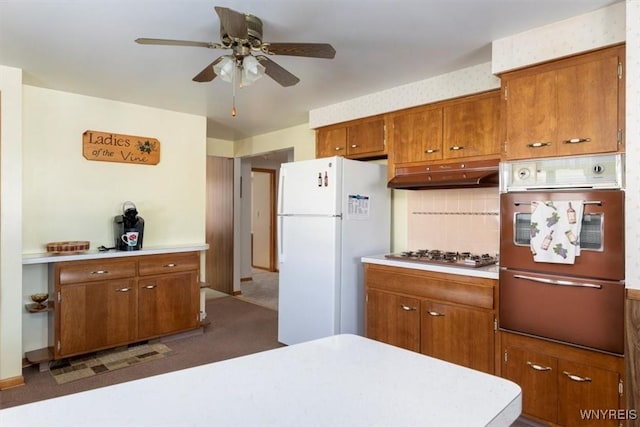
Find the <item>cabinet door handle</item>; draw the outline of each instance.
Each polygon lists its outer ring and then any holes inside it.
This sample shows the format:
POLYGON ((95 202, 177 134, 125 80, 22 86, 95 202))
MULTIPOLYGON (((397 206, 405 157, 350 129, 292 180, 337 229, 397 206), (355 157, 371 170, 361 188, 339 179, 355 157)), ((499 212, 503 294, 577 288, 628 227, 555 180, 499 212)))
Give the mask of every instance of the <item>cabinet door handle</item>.
POLYGON ((571 139, 570 139, 562 141, 564 144, 574 144, 586 142, 590 142, 592 140, 589 138, 573 138, 571 139))
POLYGON ((335 151, 338 151, 343 150, 343 147, 335 147, 335 151))
POLYGON ((432 311, 428 310, 427 313, 428 315, 436 317, 441 316, 445 316, 445 314, 440 312, 432 311))
POLYGON ((430 154, 440 151, 437 149, 426 149, 424 152, 428 154, 430 154))
POLYGON ((127 292, 133 289, 130 287, 126 287, 124 288, 118 288, 117 287, 116 292, 127 292))
POLYGON ((415 311, 418 309, 415 307, 411 307, 404 304, 401 304, 400 307, 405 311, 415 311))
POLYGON ((463 150, 464 148, 464 146, 451 146, 450 149, 452 151, 463 150))
POLYGON ((178 265, 174 263, 171 263, 163 265, 163 267, 168 268, 172 268, 177 266, 178 265))
POLYGON ((353 144, 352 143, 351 148, 356 148, 359 146, 357 144, 353 144))
POLYGON ((98 271, 93 271, 89 274, 96 275, 108 274, 110 272, 107 270, 96 270, 98 271))
POLYGON ((539 148, 552 145, 551 144, 551 142, 537 142, 533 143, 527 144, 527 147, 532 148, 539 148))
POLYGON ((148 285, 142 287, 145 289, 154 289, 158 286, 154 284, 152 285, 148 285))
POLYGON ((563 374, 573 381, 580 382, 590 382, 593 380, 589 377, 581 377, 570 373, 566 371, 563 371, 563 374))
POLYGON ((535 364, 529 361, 528 361, 525 363, 533 369, 539 371, 551 371, 552 369, 551 367, 538 365, 539 364, 535 364))

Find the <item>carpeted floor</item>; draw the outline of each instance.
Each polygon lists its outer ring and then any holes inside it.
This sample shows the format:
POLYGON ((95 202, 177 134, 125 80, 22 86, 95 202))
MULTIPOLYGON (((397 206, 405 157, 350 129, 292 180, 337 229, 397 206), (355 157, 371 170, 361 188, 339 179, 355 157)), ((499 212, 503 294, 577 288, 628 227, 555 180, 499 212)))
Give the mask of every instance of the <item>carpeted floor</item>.
POLYGON ((204 328, 204 333, 167 342, 173 352, 172 356, 135 365, 114 371, 64 384, 57 384, 49 372, 39 372, 35 366, 23 369, 26 386, 0 391, 0 408, 4 408, 133 380, 199 365, 228 359, 283 346, 277 340, 277 312, 259 305, 245 302, 233 297, 224 297, 208 300, 206 304, 207 314, 211 324, 204 328))
POLYGON ((278 295, 279 275, 277 272, 273 272, 257 269, 253 269, 252 274, 252 281, 241 281, 241 293, 238 298, 264 306, 273 310, 278 310, 278 295))

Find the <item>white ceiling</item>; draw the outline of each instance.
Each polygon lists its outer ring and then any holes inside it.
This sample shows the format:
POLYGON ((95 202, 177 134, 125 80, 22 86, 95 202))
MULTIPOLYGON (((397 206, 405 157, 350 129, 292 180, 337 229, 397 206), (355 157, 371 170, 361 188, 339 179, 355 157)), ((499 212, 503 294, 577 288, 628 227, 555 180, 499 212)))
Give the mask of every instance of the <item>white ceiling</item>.
POLYGON ((492 40, 605 7, 620 0, 211 0, 0 0, 0 64, 24 69, 24 84, 206 116, 208 137, 236 140, 307 122, 310 110, 430 77, 490 60, 492 40), (143 37, 219 42, 219 21, 213 6, 221 6, 256 15, 263 20, 263 40, 270 42, 329 42, 337 51, 335 59, 323 59, 277 56, 271 58, 301 79, 297 85, 285 89, 267 77, 237 92, 237 117, 231 117, 231 85, 218 78, 206 84, 190 80, 217 57, 230 51, 191 47, 145 46, 134 43, 134 38, 143 37))

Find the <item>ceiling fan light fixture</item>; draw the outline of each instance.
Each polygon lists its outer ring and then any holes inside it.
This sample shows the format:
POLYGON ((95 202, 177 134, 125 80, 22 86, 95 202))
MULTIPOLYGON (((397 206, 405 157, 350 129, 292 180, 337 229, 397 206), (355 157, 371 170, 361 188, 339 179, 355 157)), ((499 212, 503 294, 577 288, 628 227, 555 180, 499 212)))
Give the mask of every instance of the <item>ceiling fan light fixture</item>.
POLYGON ((213 68, 216 75, 217 75, 223 80, 227 82, 232 83, 234 79, 234 74, 236 71, 236 66, 235 59, 231 56, 225 56, 222 60, 215 64, 213 68))
POLYGON ((247 86, 253 83, 264 75, 265 68, 253 55, 249 55, 244 58, 242 64, 242 69, 241 86, 247 86))

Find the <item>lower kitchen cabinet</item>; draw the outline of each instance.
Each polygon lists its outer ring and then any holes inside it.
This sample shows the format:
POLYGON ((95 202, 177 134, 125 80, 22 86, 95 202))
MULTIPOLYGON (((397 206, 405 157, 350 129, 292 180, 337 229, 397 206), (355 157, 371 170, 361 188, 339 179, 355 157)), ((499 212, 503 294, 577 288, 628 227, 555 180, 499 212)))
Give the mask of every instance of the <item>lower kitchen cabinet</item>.
POLYGON ((523 401, 523 415, 559 426, 607 426, 616 427, 625 425, 625 415, 623 397, 624 359, 621 357, 563 345, 558 343, 502 332, 502 359, 501 376, 521 385, 523 401))
POLYGON ((421 329, 420 351, 424 354, 489 373, 494 373, 494 313, 486 310, 469 308, 426 300, 422 300, 421 305, 421 329))
POLYGON ((366 336, 373 339, 417 352, 420 351, 420 300, 418 299, 396 294, 368 289, 367 294, 366 317, 366 336))
POLYGON ((133 341, 136 337, 136 316, 137 292, 134 279, 121 279, 110 281, 102 281, 91 283, 68 284, 60 287, 58 301, 55 306, 58 323, 55 355, 62 356, 89 352, 94 349, 117 346, 133 341))
POLYGON ((198 282, 196 272, 185 272, 183 273, 173 273, 139 280, 138 299, 138 334, 139 338, 149 338, 197 327, 199 322, 198 316, 193 313, 199 313, 199 285, 193 292, 193 284, 198 282))
POLYGON ((494 290, 497 284, 496 280, 371 264, 365 264, 366 314, 366 333, 367 337, 489 373, 494 373, 495 318, 494 301, 494 290))
POLYGON ((51 294, 55 296, 54 310, 50 314, 50 344, 53 348, 54 360, 131 343, 199 327, 199 256, 197 252, 171 254, 135 256, 94 260, 58 262, 51 265, 50 277, 51 294))

